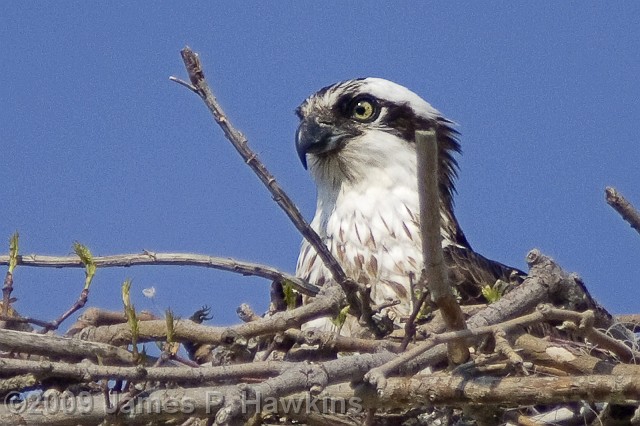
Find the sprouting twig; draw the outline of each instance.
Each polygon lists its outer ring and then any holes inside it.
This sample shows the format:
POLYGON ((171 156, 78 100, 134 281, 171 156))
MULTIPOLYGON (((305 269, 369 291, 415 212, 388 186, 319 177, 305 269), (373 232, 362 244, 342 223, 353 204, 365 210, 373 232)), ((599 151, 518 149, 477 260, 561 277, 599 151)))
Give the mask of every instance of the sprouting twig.
MULTIPOLYGON (((205 255, 186 253, 157 253, 147 251, 137 254, 128 254, 105 256, 93 256, 93 261, 97 268, 114 267, 125 267, 141 265, 161 265, 194 266, 210 268, 246 275, 257 276, 272 280, 291 282, 299 292, 308 295, 316 295, 320 288, 294 276, 280 271, 272 267, 254 263, 240 261, 229 258, 224 258, 205 255)), ((17 255, 17 264, 23 266, 63 268, 61 267, 85 267, 78 256, 50 256, 31 254, 31 255, 17 255)), ((10 261, 10 256, 0 256, 0 265, 8 265, 10 261)))
POLYGON ((60 325, 65 320, 79 310, 83 308, 86 304, 89 297, 89 289, 83 288, 78 297, 71 307, 64 312, 64 313, 44 327, 41 332, 45 333, 50 330, 56 330, 60 325))
POLYGON ((56 319, 44 327, 41 331, 41 333, 45 333, 50 330, 56 330, 62 322, 85 305, 88 299, 90 286, 97 268, 90 250, 85 246, 75 241, 74 246, 74 250, 76 254, 80 259, 85 268, 85 283, 79 297, 70 308, 56 319))
MULTIPOLYGON (((131 303, 130 299, 131 279, 126 279, 122 286, 122 299, 127 320, 127 324, 130 330, 132 351, 135 359, 138 359, 140 355, 138 351, 137 345, 140 333, 139 321, 137 317, 134 305, 131 303)), ((171 332, 172 336, 176 336, 174 332, 171 332)), ((169 330, 165 333, 169 335, 169 330)), ((165 320, 165 326, 167 324, 165 320)))
MULTIPOLYGON (((276 313, 270 316, 259 320, 227 327, 211 327, 198 324, 190 320, 175 320, 174 329, 177 340, 181 342, 221 344, 230 332, 246 339, 259 336, 272 335, 292 327, 297 327, 316 318, 335 315, 344 303, 344 296, 342 290, 336 286, 324 288, 324 293, 315 298, 311 302, 295 309, 276 313)), ((128 324, 117 324, 108 326, 90 327, 82 331, 82 339, 104 342, 117 345, 130 344, 132 339, 132 330, 128 324)), ((166 322, 162 320, 138 321, 138 342, 163 340, 166 335, 166 322)))
POLYGON ((607 203, 615 209, 622 217, 626 221, 640 234, 640 214, 629 201, 628 201, 612 187, 608 187, 605 189, 606 199, 607 203))
MULTIPOLYGON (((438 150, 436 134, 437 129, 426 131, 417 131, 415 136, 418 161, 418 187, 420 199, 420 223, 422 239, 422 250, 428 286, 431 297, 442 313, 445 322, 449 330, 464 330, 466 325, 462 311, 450 287, 442 249, 440 201, 439 197, 438 164, 438 150)), ((461 364, 469 358, 469 351, 464 341, 454 341, 449 344, 449 356, 454 363, 461 364)))
POLYGON ((301 234, 313 247, 331 273, 336 282, 342 287, 348 298, 350 305, 360 314, 367 309, 369 301, 359 296, 365 293, 363 286, 348 277, 338 262, 316 232, 310 226, 291 199, 280 186, 272 175, 258 158, 257 154, 248 147, 248 142, 245 136, 233 126, 215 97, 205 78, 203 68, 198 55, 186 46, 181 52, 182 57, 194 90, 205 103, 225 135, 243 159, 270 192, 274 200, 278 204, 301 234))

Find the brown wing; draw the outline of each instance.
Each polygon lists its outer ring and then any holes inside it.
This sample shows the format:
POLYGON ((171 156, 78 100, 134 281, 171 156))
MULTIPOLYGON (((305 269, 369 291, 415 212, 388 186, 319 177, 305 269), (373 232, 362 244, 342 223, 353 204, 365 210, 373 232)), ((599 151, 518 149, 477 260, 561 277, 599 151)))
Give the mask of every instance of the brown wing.
POLYGON ((477 303, 486 303, 481 290, 485 286, 493 286, 498 279, 508 283, 516 284, 522 282, 526 274, 518 269, 510 267, 499 262, 488 259, 468 248, 449 246, 444 249, 444 257, 449 269, 449 278, 452 284, 458 291, 462 299, 462 304, 477 303))

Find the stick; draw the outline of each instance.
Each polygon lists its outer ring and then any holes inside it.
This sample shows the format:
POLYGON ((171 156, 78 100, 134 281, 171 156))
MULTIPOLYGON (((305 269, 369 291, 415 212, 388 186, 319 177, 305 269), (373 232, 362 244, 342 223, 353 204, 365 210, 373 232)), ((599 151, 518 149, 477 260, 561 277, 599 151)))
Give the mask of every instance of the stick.
MULTIPOLYGON (((438 150, 436 134, 437 130, 415 132, 418 160, 418 187, 420 199, 420 221, 422 240, 422 249, 428 286, 432 299, 438 307, 449 330, 453 331, 466 329, 466 325, 462 311, 454 296, 449 284, 442 248, 440 203, 438 187, 438 150)), ((449 344, 449 357, 455 364, 461 364, 469 358, 469 351, 464 341, 454 341, 449 344)))
POLYGON ((625 199, 622 195, 617 192, 615 188, 608 187, 605 189, 606 199, 607 203, 615 209, 622 217, 626 221, 640 234, 640 212, 637 211, 630 202, 625 199))
MULTIPOLYGON (((198 254, 184 253, 158 253, 146 251, 138 254, 127 254, 93 257, 95 263, 98 268, 113 267, 126 267, 138 265, 162 265, 195 266, 217 269, 244 275, 257 276, 278 281, 289 281, 301 293, 312 296, 319 292, 319 288, 295 276, 279 271, 272 267, 264 265, 231 259, 198 254)), ((32 254, 30 255, 18 255, 18 264, 23 266, 60 268, 67 267, 85 267, 78 256, 49 256, 32 254)), ((0 265, 9 265, 9 256, 0 256, 0 265)))

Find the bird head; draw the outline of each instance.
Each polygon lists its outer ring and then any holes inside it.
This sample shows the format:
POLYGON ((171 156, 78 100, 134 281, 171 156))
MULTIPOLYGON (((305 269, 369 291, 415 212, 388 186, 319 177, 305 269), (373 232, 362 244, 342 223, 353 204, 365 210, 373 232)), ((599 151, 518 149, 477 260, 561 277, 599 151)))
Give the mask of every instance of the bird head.
POLYGON ((436 129, 439 148, 440 186, 443 196, 451 201, 458 165, 452 154, 461 151, 453 124, 419 96, 405 87, 387 80, 378 78, 364 78, 344 81, 323 88, 305 100, 296 110, 300 122, 296 136, 296 148, 303 166, 309 169, 319 188, 325 186, 334 187, 347 183, 353 185, 359 182, 375 179, 379 184, 392 186, 402 179, 416 179, 416 163, 415 134, 416 130, 436 129))

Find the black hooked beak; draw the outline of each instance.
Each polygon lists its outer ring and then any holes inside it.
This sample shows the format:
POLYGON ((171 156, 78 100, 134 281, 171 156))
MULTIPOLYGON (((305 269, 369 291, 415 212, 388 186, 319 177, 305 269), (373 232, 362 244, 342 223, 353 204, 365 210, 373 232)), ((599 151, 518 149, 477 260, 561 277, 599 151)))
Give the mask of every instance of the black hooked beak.
POLYGON ((349 135, 341 133, 337 133, 335 127, 328 123, 321 123, 312 118, 308 118, 301 122, 296 133, 296 149, 300 159, 304 168, 307 169, 307 162, 306 153, 316 154, 325 153, 337 150, 343 147, 342 141, 349 135))

